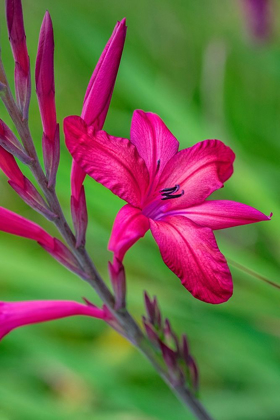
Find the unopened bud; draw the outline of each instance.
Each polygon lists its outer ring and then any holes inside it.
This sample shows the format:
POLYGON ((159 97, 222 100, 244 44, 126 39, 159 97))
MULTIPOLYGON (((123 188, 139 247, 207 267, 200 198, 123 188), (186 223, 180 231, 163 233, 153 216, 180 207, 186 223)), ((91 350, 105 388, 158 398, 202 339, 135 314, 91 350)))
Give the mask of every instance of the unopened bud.
POLYGON ((13 133, 5 123, 0 119, 0 146, 1 146, 8 152, 19 159, 25 164, 29 164, 34 160, 28 156, 25 152, 21 144, 13 133))
POLYGON ((26 43, 26 39, 24 27, 22 8, 21 1, 19 0, 6 0, 6 15, 8 28, 9 38, 15 62, 15 87, 17 102, 22 114, 23 119, 27 119, 31 93, 30 65, 29 60, 26 43))
POLYGON ((115 296, 115 309, 118 310, 125 307, 126 303, 126 281, 124 267, 122 263, 117 259, 115 259, 113 263, 109 262, 108 266, 110 277, 114 292, 115 296))
POLYGON ((86 232, 88 221, 88 217, 84 187, 82 185, 78 201, 75 196, 71 196, 71 212, 74 226, 76 235, 76 247, 78 248, 85 245, 86 240, 85 235, 86 237, 86 232))

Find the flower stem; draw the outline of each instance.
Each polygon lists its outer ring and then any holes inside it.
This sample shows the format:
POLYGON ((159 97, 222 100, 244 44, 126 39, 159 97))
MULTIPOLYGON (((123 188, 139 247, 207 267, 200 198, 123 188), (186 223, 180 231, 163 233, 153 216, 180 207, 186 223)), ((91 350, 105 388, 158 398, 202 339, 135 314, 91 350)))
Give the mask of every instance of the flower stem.
POLYGON ((114 297, 97 271, 91 259, 83 246, 76 248, 76 242, 75 237, 64 215, 55 191, 55 187, 48 187, 48 181, 39 162, 29 128, 27 119, 23 119, 21 113, 16 104, 12 95, 5 73, 2 63, 0 58, 0 75, 1 83, 5 86, 1 96, 10 116, 14 123, 27 153, 32 160, 29 166, 42 191, 44 194, 51 211, 57 216, 53 222, 65 240, 72 252, 79 262, 82 269, 85 274, 83 277, 93 288, 107 307, 117 320, 120 326, 123 331, 123 335, 137 348, 142 352, 151 363, 155 369, 174 393, 192 412, 197 419, 202 420, 211 420, 211 418, 202 405, 184 385, 173 385, 164 366, 160 361, 136 322, 126 309, 115 310, 115 301, 114 297))

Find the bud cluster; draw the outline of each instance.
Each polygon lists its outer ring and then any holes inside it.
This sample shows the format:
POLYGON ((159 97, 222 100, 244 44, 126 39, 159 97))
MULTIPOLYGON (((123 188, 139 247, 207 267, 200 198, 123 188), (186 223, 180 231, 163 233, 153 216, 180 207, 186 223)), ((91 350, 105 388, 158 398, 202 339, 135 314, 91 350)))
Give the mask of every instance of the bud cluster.
POLYGON ((196 363, 190 353, 188 342, 186 335, 184 334, 180 337, 178 337, 172 328, 169 320, 167 319, 163 320, 156 297, 154 297, 152 301, 148 295, 146 291, 144 295, 147 316, 143 316, 143 323, 148 338, 151 343, 162 355, 168 371, 170 381, 172 382, 174 386, 180 385, 184 385, 191 389, 194 393, 198 391, 198 371, 196 363))

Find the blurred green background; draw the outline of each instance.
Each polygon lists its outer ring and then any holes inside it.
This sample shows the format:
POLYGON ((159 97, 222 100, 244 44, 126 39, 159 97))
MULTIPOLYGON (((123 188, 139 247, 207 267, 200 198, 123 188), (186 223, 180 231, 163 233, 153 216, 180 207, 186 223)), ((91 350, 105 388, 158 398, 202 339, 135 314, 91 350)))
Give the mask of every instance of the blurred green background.
MULTIPOLYGON (((273 2, 274 27, 272 37, 265 43, 256 42, 250 35, 240 0, 106 0, 102 1, 76 0, 23 0, 25 22, 33 79, 39 29, 45 10, 49 10, 53 19, 56 47, 55 56, 56 95, 59 123, 66 115, 80 114, 85 90, 92 71, 117 20, 127 16, 127 40, 112 102, 105 127, 111 134, 128 137, 133 109, 139 108, 158 113, 181 143, 182 149, 206 138, 219 138, 232 147, 236 154, 235 173, 223 189, 215 193, 215 198, 231 199, 252 205, 267 214, 274 212, 273 221, 216 232, 216 236, 221 250, 228 257, 279 283, 280 189, 279 177, 280 131, 280 59, 279 2, 273 2)), ((192 419, 139 353, 100 321, 77 317, 15 330, 2 341, 0 347, 0 420, 67 419, 123 420, 192 419)), ((188 335, 192 352, 199 366, 201 381, 200 398, 216 420, 280 420, 280 359, 279 342, 280 332, 279 313, 280 291, 232 267, 235 291, 229 302, 219 306, 212 306, 196 300, 182 288, 180 281, 164 266, 153 238, 149 234, 128 252, 125 262, 127 272, 129 309, 139 320, 143 311, 143 289, 157 295, 164 315, 169 317, 175 329, 188 335)), ((89 287, 62 267, 33 242, 0 233, 0 300, 67 299, 79 300, 84 295, 99 305, 98 299, 89 287)), ((88 249, 101 273, 107 280, 107 261, 111 258, 107 245, 114 217, 123 202, 91 179, 86 179, 86 189, 90 220, 87 241, 88 249)), ((5 176, 0 173, 1 205, 37 222, 55 234, 53 227, 25 205, 8 186, 5 176)), ((69 177, 71 160, 62 138, 62 152, 58 178, 58 195, 69 218, 69 177)), ((4 15, 4 1, 1 0, 1 42, 3 59, 11 83, 13 79, 13 61, 10 52, 4 15)), ((35 95, 33 90, 30 113, 30 124, 40 157, 42 129, 35 95)), ((1 118, 11 124, 1 103, 1 118)))

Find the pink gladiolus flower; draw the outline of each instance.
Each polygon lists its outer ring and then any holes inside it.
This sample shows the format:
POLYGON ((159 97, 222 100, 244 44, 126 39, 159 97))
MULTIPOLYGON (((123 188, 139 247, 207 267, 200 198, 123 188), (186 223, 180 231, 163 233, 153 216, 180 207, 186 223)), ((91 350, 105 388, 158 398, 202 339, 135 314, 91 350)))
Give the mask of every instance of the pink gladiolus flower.
POLYGON ((210 194, 223 186, 223 183, 233 174, 233 163, 235 156, 231 149, 218 140, 205 140, 189 148, 178 151, 179 143, 157 115, 137 110, 133 116, 131 130, 131 140, 113 137, 102 131, 96 131, 79 117, 67 117, 64 121, 64 128, 67 146, 73 157, 85 172, 128 203, 121 209, 116 218, 108 248, 114 252, 115 259, 122 261, 127 250, 150 229, 159 247, 164 262, 181 280, 183 285, 197 298, 205 302, 220 303, 228 300, 232 293, 232 279, 225 258, 218 249, 213 230, 246 224, 269 219, 266 215, 247 205, 230 201, 205 201, 210 194))
POLYGON ((6 15, 8 28, 9 38, 15 62, 15 87, 17 102, 22 112, 23 118, 27 118, 31 92, 30 69, 29 56, 28 56, 24 26, 22 9, 21 0, 6 0, 6 15))
POLYGON ((102 310, 89 303, 85 305, 72 301, 46 301, 33 301, 11 302, 0 302, 0 340, 6 335, 14 329, 22 326, 54 320, 77 315, 82 315, 105 320, 107 319, 107 314, 102 310))
POLYGON ((1 231, 33 240, 38 242, 38 244, 44 248, 48 252, 56 259, 64 265, 70 270, 81 275, 82 275, 78 261, 75 258, 65 245, 60 241, 50 235, 38 225, 27 219, 0 206, 0 231, 1 231))
POLYGON ((48 179, 49 179, 49 186, 54 184, 59 160, 59 127, 56 118, 55 95, 54 72, 54 43, 53 30, 51 18, 48 12, 46 12, 41 28, 40 33, 36 63, 35 75, 36 85, 36 90, 43 127, 43 145, 44 161, 48 179))
POLYGON ((231 149, 218 140, 205 140, 187 149, 178 151, 179 143, 157 115, 138 110, 134 112, 131 129, 131 140, 110 136, 104 131, 96 131, 79 117, 67 117, 64 121, 66 144, 73 157, 85 172, 128 203, 121 209, 116 218, 108 248, 114 252, 115 260, 122 261, 127 250, 150 229, 158 245, 165 264, 181 279, 182 283, 196 298, 206 302, 215 303, 225 302, 232 294, 232 279, 225 258, 218 249, 213 230, 257 222, 263 220, 270 220, 267 216, 255 209, 244 204, 224 200, 218 201, 205 201, 210 194, 223 186, 224 182, 232 175, 235 156, 231 149))
MULTIPOLYGON (((104 124, 110 103, 120 62, 125 41, 126 31, 125 18, 122 21, 117 23, 111 36, 102 53, 89 82, 86 92, 81 117, 89 124, 94 125, 95 128, 101 130, 104 124)), ((77 236, 77 247, 85 242, 85 235, 87 224, 87 214, 85 196, 82 186, 86 175, 84 171, 74 161, 72 166, 71 181, 72 196, 71 201, 71 210, 77 236)))

